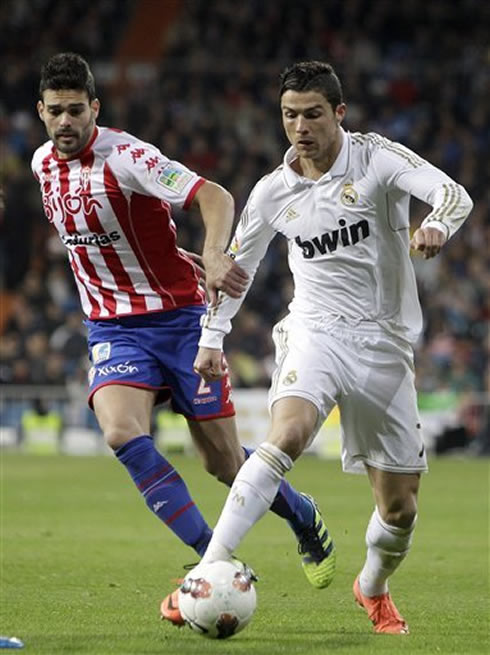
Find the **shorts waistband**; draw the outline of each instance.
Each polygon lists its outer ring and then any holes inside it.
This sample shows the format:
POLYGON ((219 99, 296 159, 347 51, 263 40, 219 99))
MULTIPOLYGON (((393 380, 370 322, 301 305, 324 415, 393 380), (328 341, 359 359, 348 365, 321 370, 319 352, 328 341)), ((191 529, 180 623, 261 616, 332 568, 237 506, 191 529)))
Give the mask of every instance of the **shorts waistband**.
POLYGON ((362 320, 356 322, 347 320, 343 317, 331 316, 319 319, 305 318, 297 316, 292 318, 294 322, 302 326, 310 326, 313 330, 317 330, 340 338, 344 337, 349 339, 356 340, 363 338, 388 339, 404 347, 410 347, 410 343, 398 335, 386 329, 385 327, 374 321, 362 320))
POLYGON ((325 316, 327 317, 317 319, 298 317, 293 317, 293 320, 311 326, 312 328, 327 332, 332 332, 340 330, 343 332, 354 335, 358 334, 369 335, 385 335, 390 334, 380 325, 373 321, 362 320, 358 321, 350 321, 340 316, 325 316))

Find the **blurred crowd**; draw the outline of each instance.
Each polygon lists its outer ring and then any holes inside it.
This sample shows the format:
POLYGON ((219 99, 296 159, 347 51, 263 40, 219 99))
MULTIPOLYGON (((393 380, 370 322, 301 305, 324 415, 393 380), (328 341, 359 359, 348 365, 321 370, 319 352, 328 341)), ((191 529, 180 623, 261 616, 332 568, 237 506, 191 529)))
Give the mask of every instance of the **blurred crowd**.
MULTIPOLYGON (((345 127, 352 131, 376 131, 408 146, 466 186, 476 205, 467 223, 434 261, 414 260, 425 319, 424 333, 417 348, 418 387, 422 392, 446 391, 466 394, 488 391, 488 317, 489 157, 489 59, 490 4, 475 0, 410 0, 401 4, 383 0, 276 1, 180 0, 175 19, 166 31, 161 55, 123 85, 114 82, 114 61, 138 5, 144 2, 150 12, 156 0, 104 0, 96 3, 50 0, 8 0, 0 10, 2 76, 0 80, 0 131, 5 208, 1 225, 1 279, 8 311, 2 325, 0 381, 9 384, 62 384, 74 378, 83 380, 87 367, 83 320, 63 248, 43 216, 36 183, 32 180, 29 164, 33 150, 46 139, 35 110, 40 63, 56 51, 74 50, 86 57, 94 69, 102 110, 98 123, 125 129, 156 145, 166 154, 227 187, 235 197, 238 215, 254 182, 280 163, 287 144, 283 135, 278 108, 278 74, 293 61, 315 58, 332 62, 342 80, 348 111, 345 127)), ((267 386, 272 368, 271 325, 284 313, 291 293, 285 240, 274 240, 225 346, 236 386, 267 386)), ((202 230, 199 217, 192 213, 176 213, 180 245, 196 252, 202 247, 202 230)), ((420 202, 412 202, 413 225, 417 226, 429 209, 420 202)))

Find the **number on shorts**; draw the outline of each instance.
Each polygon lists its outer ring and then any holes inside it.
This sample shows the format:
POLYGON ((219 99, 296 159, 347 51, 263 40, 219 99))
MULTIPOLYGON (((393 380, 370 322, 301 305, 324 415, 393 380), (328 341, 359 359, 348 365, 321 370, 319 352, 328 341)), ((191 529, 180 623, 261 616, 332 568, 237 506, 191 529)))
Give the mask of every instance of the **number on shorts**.
POLYGON ((202 377, 197 391, 198 396, 199 395, 211 394, 211 386, 207 384, 205 380, 202 377))

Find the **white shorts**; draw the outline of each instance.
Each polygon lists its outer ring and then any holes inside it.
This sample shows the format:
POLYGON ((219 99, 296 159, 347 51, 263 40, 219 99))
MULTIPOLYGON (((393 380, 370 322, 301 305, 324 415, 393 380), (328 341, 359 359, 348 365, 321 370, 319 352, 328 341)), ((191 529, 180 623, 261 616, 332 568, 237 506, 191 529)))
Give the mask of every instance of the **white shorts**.
POLYGON ((269 407, 282 398, 293 396, 307 399, 317 407, 320 416, 311 441, 334 406, 338 403, 341 419, 342 455, 343 470, 349 472, 365 472, 365 464, 381 470, 403 473, 419 473, 427 470, 427 462, 417 407, 414 379, 413 351, 409 344, 387 333, 374 323, 364 323, 362 328, 354 328, 338 321, 326 327, 312 326, 289 315, 274 327, 273 337, 276 348, 276 365, 269 394, 269 407))

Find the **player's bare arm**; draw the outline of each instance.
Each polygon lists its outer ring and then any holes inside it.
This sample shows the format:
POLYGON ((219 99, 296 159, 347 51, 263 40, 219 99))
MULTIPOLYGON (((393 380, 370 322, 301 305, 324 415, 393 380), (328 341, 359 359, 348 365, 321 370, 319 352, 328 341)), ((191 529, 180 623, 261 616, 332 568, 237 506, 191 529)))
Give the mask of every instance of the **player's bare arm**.
POLYGON ((245 291, 248 279, 248 274, 225 253, 230 237, 234 216, 234 202, 231 194, 219 185, 207 180, 197 192, 194 200, 198 205, 202 215, 206 230, 206 234, 203 251, 203 261, 206 272, 206 285, 211 306, 216 304, 218 290, 221 290, 233 298, 238 298, 245 291))
POLYGON ((207 382, 213 382, 223 377, 226 371, 226 366, 223 359, 223 354, 220 349, 216 349, 204 347, 200 347, 194 362, 193 369, 207 382))
POLYGON ((421 227, 415 231, 411 240, 411 247, 416 251, 422 252, 425 259, 432 258, 438 254, 447 240, 447 237, 445 233, 439 229, 431 227, 421 227))

